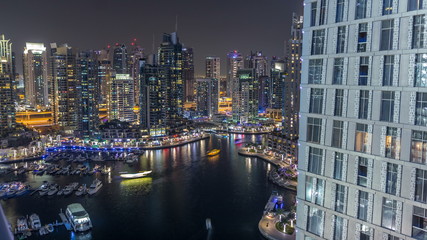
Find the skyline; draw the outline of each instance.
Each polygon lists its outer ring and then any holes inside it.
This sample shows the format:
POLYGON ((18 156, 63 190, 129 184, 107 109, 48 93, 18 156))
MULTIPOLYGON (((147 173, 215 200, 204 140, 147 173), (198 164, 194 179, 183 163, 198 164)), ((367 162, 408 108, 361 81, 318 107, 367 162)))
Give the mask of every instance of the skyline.
MULTIPOLYGON (((13 42, 13 49, 17 59, 16 64, 18 73, 22 74, 22 54, 26 42, 37 42, 44 43, 47 47, 51 42, 66 43, 81 50, 91 49, 96 50, 116 43, 124 43, 129 45, 133 39, 137 38, 137 44, 144 48, 146 54, 152 53, 153 39, 153 33, 155 38, 154 46, 156 51, 161 41, 162 34, 175 31, 176 18, 178 15, 178 34, 185 47, 193 47, 195 54, 195 75, 204 75, 204 60, 206 56, 219 56, 225 67, 226 53, 232 50, 237 50, 246 55, 253 51, 262 51, 269 59, 273 56, 283 57, 284 53, 284 43, 289 37, 292 11, 301 16, 303 6, 302 2, 289 6, 290 1, 267 0, 261 7, 256 0, 245 1, 245 5, 238 1, 227 1, 203 2, 192 0, 179 1, 179 2, 164 0, 153 2, 144 1, 134 2, 127 0, 122 1, 123 10, 117 12, 113 1, 96 1, 85 2, 78 0, 71 3, 60 3, 54 6, 52 0, 43 0, 36 2, 25 2, 26 7, 22 8, 23 1, 4 2, 0 12, 5 19, 9 19, 10 24, 2 25, 2 33, 13 42), (144 10, 145 5, 150 5, 151 11, 144 10), (49 17, 42 17, 43 10, 49 17), (140 9, 141 17, 135 17, 140 9), (164 13, 159 18, 159 12, 164 13), (260 22, 260 18, 267 19, 260 22), (65 6, 67 10, 61 11, 65 6), (253 12, 258 14, 249 14, 253 12)), ((221 74, 225 75, 225 69, 221 69, 221 74)))

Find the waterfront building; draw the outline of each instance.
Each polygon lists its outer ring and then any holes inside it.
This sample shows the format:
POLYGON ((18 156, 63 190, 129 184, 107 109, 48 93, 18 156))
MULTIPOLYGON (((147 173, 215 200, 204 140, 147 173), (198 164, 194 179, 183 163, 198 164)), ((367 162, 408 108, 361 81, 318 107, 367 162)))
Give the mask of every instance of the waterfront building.
POLYGON ((220 59, 219 57, 207 56, 205 60, 205 77, 208 78, 214 78, 219 80, 221 77, 220 66, 220 59))
POLYGON ((218 113, 219 99, 219 79, 213 78, 206 78, 202 79, 196 79, 197 85, 196 104, 197 102, 197 112, 202 116, 207 117, 211 119, 213 115, 218 113))
POLYGON ((183 64, 182 75, 182 79, 184 84, 185 94, 185 101, 194 101, 195 85, 194 66, 193 53, 193 49, 191 48, 183 48, 182 51, 183 64))
POLYGON ((424 1, 405 0, 397 1, 373 1, 369 0, 345 1, 324 0, 320 1, 305 0, 305 5, 300 117, 297 211, 297 239, 426 239, 427 202, 426 179, 427 174, 426 155, 427 118, 426 113, 426 73, 427 51, 425 14, 427 7, 424 1))
POLYGON ((119 120, 125 122, 131 122, 135 121, 134 106, 134 84, 133 80, 129 74, 113 73, 111 77, 111 81, 109 93, 108 112, 108 120, 119 120))
POLYGON ((52 93, 53 95, 53 123, 57 125, 67 133, 72 133, 78 129, 79 121, 79 103, 80 105, 79 92, 80 84, 76 72, 76 56, 72 47, 65 44, 59 46, 55 43, 51 43, 50 69, 52 93))
POLYGON ((130 72, 129 60, 126 46, 124 44, 120 45, 121 44, 116 43, 113 52, 113 60, 112 62, 113 66, 113 70, 118 74, 129 74, 130 72))
POLYGON ((48 68, 46 48, 43 43, 27 43, 24 49, 23 58, 23 65, 25 97, 27 104, 34 108, 44 109, 49 105, 48 92, 48 68))
POLYGON ((98 85, 100 86, 98 90, 99 93, 98 98, 99 96, 98 102, 101 104, 108 105, 109 99, 110 94, 109 93, 111 81, 112 69, 111 61, 109 57, 109 49, 104 49, 97 52, 98 66, 98 71, 97 75, 98 79, 98 85))
MULTIPOLYGON (((129 58, 130 74, 134 82, 134 100, 135 106, 140 106, 140 99, 139 95, 140 89, 140 75, 139 77, 140 71, 140 62, 144 57, 144 49, 139 46, 135 46, 131 53, 129 58)), ((136 43, 132 42, 132 46, 136 45, 134 44, 136 43)), ((139 115, 138 113, 137 116, 139 115)))
POLYGON ((14 129, 16 124, 15 119, 15 108, 13 86, 14 76, 13 72, 12 59, 12 44, 10 40, 6 39, 3 33, 0 37, 0 136, 4 135, 10 130, 14 129))
POLYGON ((274 56, 271 62, 270 73, 269 90, 269 99, 268 104, 269 102, 268 108, 273 109, 282 109, 283 105, 283 84, 285 76, 285 61, 282 59, 275 57, 274 56))
POLYGON ((227 96, 229 97, 233 97, 233 90, 234 88, 233 83, 235 80, 237 76, 237 71, 243 68, 244 68, 244 60, 242 56, 238 51, 235 50, 227 54, 227 75, 226 86, 227 96))
POLYGON ((255 69, 242 69, 238 70, 234 79, 233 85, 232 112, 233 120, 239 123, 249 123, 254 122, 258 115, 258 96, 259 88, 258 79, 255 77, 256 75, 255 69))

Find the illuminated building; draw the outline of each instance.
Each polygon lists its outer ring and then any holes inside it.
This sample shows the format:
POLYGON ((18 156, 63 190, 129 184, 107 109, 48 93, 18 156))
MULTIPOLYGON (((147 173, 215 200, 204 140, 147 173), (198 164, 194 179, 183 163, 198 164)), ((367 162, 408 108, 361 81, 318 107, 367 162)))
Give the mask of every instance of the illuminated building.
POLYGON ((14 129, 16 124, 15 119, 15 109, 13 87, 13 77, 12 54, 12 44, 9 40, 5 39, 5 35, 0 35, 0 136, 7 133, 10 130, 14 129))
POLYGON ((285 76, 285 61, 277 58, 273 58, 271 62, 270 75, 270 94, 269 107, 267 108, 274 109, 282 109, 283 105, 283 84, 285 76))
POLYGON ((214 114, 218 113, 219 101, 219 79, 213 78, 206 78, 204 79, 196 79, 197 85, 196 104, 197 102, 197 112, 202 116, 211 118, 214 114))
POLYGON ((182 72, 183 76, 182 75, 183 82, 185 86, 184 88, 185 90, 185 100, 188 101, 193 101, 194 97, 195 88, 194 84, 195 80, 194 75, 194 68, 193 53, 193 49, 191 48, 183 48, 182 50, 183 66, 182 72))
POLYGON ((111 120, 117 119, 118 120, 127 122, 131 122, 135 121, 134 106, 134 84, 133 80, 129 74, 119 74, 117 73, 112 75, 111 79, 110 92, 108 107, 108 119, 111 120))
MULTIPOLYGON (((133 78, 134 84, 134 102, 136 106, 140 106, 140 99, 139 95, 140 89, 140 75, 139 77, 140 71, 140 62, 144 57, 144 51, 140 46, 136 46, 135 45, 135 42, 132 42, 132 46, 135 46, 131 52, 129 59, 130 73, 132 80, 133 78)), ((137 116, 139 115, 138 113, 137 116)))
POLYGON ((129 74, 130 70, 129 66, 129 62, 127 50, 126 46, 124 44, 120 45, 117 42, 113 51, 113 70, 118 74, 129 74))
POLYGON ((237 71, 237 72, 233 82, 233 87, 232 110, 233 120, 242 123, 247 123, 254 122, 258 115, 258 98, 259 86, 257 78, 255 76, 255 69, 241 69, 237 71))
POLYGON ((97 73, 99 88, 97 91, 100 93, 98 96, 99 97, 98 102, 106 105, 109 100, 109 93, 111 81, 112 69, 111 61, 109 58, 109 50, 103 50, 97 51, 98 67, 98 75, 97 73))
POLYGON ((46 48, 43 43, 27 43, 24 49, 23 58, 23 65, 24 79, 25 93, 26 103, 35 108, 44 108, 49 105, 48 92, 48 72, 47 57, 46 48))
POLYGON ((228 97, 232 97, 233 95, 232 93, 234 88, 233 85, 234 80, 237 76, 237 71, 243 68, 244 66, 244 61, 242 56, 239 52, 235 50, 227 54, 227 79, 226 83, 227 95, 228 97))
POLYGON ((221 78, 220 65, 220 58, 218 57, 207 56, 205 60, 205 77, 208 78, 220 79, 221 78))

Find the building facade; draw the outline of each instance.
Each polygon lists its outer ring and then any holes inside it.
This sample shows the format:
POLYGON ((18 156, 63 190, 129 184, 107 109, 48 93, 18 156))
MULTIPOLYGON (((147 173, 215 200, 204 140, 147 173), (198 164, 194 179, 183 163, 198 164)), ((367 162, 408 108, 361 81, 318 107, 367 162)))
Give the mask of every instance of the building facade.
POLYGON ((235 50, 227 54, 227 76, 226 85, 227 95, 228 97, 232 97, 233 89, 234 89, 233 84, 237 76, 237 71, 244 68, 244 60, 242 56, 238 51, 235 50))
POLYGON ((220 66, 221 66, 219 57, 208 56, 205 60, 205 77, 207 78, 211 78, 220 79, 221 75, 220 66))
POLYGON ((255 69, 241 69, 237 71, 237 72, 233 82, 233 87, 232 110, 232 114, 233 120, 241 124, 250 123, 254 122, 258 115, 258 104, 259 96, 258 98, 259 88, 258 79, 255 77, 256 75, 255 69))
POLYGON ((219 99, 219 79, 213 78, 206 78, 202 79, 196 79, 197 85, 196 104, 197 102, 197 111, 200 115, 205 117, 212 118, 214 114, 218 113, 219 99))
POLYGON ((134 111, 134 84, 132 77, 128 74, 122 74, 116 73, 111 76, 110 92, 108 107, 108 119, 113 120, 115 119, 126 122, 131 122, 135 121, 136 117, 134 111))
POLYGON ((297 239, 426 239, 427 201, 427 180, 426 149, 427 123, 426 119, 427 81, 426 71, 427 67, 426 23, 427 5, 425 1, 413 0, 390 1, 356 0, 345 1, 341 0, 305 0, 304 31, 299 142, 299 167, 297 202, 297 239))
POLYGON ((14 98, 13 83, 14 79, 12 61, 12 44, 10 40, 6 39, 4 35, 0 35, 0 136, 7 133, 10 130, 14 129, 16 124, 15 119, 15 107, 14 98))
POLYGON ((48 68, 46 48, 43 43, 27 43, 24 49, 23 58, 23 65, 25 97, 27 104, 34 108, 45 108, 49 105, 48 92, 48 68))

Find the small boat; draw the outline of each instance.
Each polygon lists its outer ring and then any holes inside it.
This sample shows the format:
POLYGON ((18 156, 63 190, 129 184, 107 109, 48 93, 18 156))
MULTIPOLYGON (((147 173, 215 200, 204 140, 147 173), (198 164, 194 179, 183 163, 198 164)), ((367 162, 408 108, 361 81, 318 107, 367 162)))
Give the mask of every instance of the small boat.
POLYGON ((16 192, 16 196, 21 196, 28 192, 29 188, 28 186, 22 188, 16 192))
POLYGON ((54 186, 55 187, 51 187, 47 193, 48 197, 49 196, 55 195, 58 191, 58 188, 54 186))
POLYGON ((146 171, 138 173, 131 174, 127 173, 120 174, 120 177, 126 179, 140 178, 145 177, 152 172, 151 169, 150 171, 146 171))
POLYGON ((58 190, 57 195, 59 196, 63 195, 65 189, 63 188, 62 188, 58 190))
POLYGON ((41 222, 39 216, 37 214, 33 213, 31 216, 30 214, 29 221, 31 229, 36 230, 40 229, 41 227, 41 222))
POLYGON ((89 195, 92 195, 96 193, 103 185, 101 181, 97 179, 95 179, 87 191, 89 195))
POLYGON ((92 228, 92 224, 89 215, 80 203, 74 203, 69 205, 68 204, 65 214, 68 219, 69 222, 75 231, 82 232, 89 230, 92 228))
MULTIPOLYGON (((66 196, 71 194, 74 190, 75 189, 71 186, 70 185, 66 186, 63 190, 63 195, 66 196)), ((59 195, 59 192, 58 193, 59 195)))
POLYGON ((214 156, 220 153, 220 149, 214 149, 212 150, 207 152, 207 155, 210 156, 214 156))
POLYGON ((27 220, 26 217, 19 217, 17 220, 17 231, 20 232, 25 231, 29 229, 28 226, 27 220))
POLYGON ((75 196, 80 196, 86 194, 87 192, 86 184, 84 184, 80 186, 77 190, 75 194, 77 195, 75 196))

